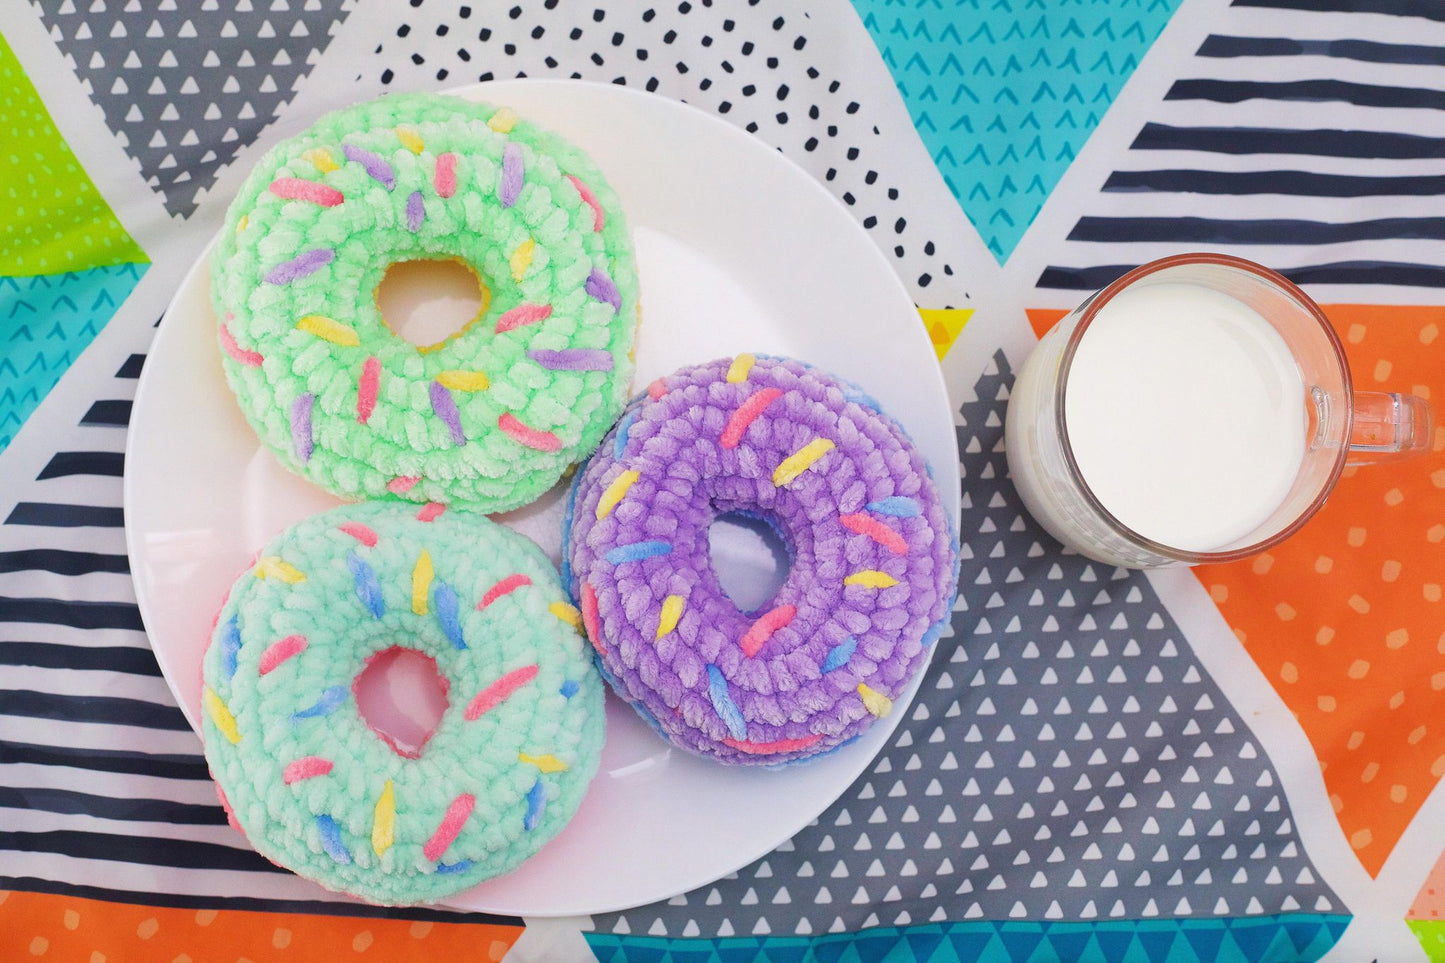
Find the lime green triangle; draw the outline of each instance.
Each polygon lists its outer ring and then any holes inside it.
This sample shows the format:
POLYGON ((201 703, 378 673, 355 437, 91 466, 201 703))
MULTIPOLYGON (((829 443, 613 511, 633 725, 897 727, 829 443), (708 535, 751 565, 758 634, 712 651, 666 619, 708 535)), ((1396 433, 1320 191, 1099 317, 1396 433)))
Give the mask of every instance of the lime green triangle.
POLYGON ((25 276, 62 273, 130 263, 148 263, 148 258, 119 222, 62 137, 10 47, 0 35, 0 251, 0 276, 25 276))

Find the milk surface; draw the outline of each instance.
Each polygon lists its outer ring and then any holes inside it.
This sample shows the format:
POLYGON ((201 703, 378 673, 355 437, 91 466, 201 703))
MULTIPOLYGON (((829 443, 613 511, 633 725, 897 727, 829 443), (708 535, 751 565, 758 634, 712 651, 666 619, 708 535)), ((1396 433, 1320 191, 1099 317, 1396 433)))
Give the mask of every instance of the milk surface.
POLYGON ((1073 359, 1064 398, 1065 425, 1080 473, 1103 505, 1120 521, 1140 534, 1174 548, 1199 552, 1222 549, 1253 531, 1285 498, 1304 458, 1306 431, 1305 386, 1284 339, 1251 307, 1217 291, 1187 283, 1160 283, 1127 289, 1107 302, 1088 328, 1073 359))

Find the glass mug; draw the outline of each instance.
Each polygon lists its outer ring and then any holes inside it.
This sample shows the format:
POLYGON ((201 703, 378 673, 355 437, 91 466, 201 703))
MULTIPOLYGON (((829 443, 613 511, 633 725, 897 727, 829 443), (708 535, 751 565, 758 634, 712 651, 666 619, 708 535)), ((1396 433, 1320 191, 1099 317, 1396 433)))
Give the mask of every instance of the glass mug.
POLYGON ((1173 256, 1140 266, 1090 297, 1043 337, 1016 376, 1006 416, 1006 447, 1011 476, 1028 511, 1056 538, 1089 558, 1135 569, 1230 561, 1261 552, 1293 534, 1324 504, 1346 465, 1386 460, 1431 449, 1433 420, 1428 402, 1414 395, 1355 391, 1340 341, 1318 306, 1288 279, 1256 263, 1226 255, 1199 253, 1173 256))

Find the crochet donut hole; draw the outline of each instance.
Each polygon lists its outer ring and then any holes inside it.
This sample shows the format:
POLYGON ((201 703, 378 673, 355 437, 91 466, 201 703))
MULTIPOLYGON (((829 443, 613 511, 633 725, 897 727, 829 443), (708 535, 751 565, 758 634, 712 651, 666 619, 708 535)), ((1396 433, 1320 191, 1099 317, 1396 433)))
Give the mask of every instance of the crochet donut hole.
POLYGON ((774 765, 813 757, 845 745, 893 709, 945 624, 955 594, 957 547, 940 497, 921 456, 901 428, 854 386, 797 361, 744 355, 683 369, 654 383, 631 406, 573 482, 564 537, 564 579, 580 609, 599 667, 616 692, 673 744, 724 763, 774 765), (781 587, 755 610, 744 611, 728 596, 711 562, 709 532, 716 518, 739 514, 763 520, 787 547, 789 566, 781 587))
POLYGON ((392 95, 324 116, 312 128, 275 146, 252 171, 229 211, 211 258, 212 295, 225 374, 254 430, 284 465, 346 499, 399 498, 417 502, 464 502, 480 511, 503 511, 532 502, 596 445, 626 400, 638 306, 635 260, 627 226, 605 178, 581 151, 509 110, 438 94, 392 95), (479 309, 439 336, 416 345, 393 331, 377 301, 390 272, 419 261, 447 265, 460 272, 479 309))

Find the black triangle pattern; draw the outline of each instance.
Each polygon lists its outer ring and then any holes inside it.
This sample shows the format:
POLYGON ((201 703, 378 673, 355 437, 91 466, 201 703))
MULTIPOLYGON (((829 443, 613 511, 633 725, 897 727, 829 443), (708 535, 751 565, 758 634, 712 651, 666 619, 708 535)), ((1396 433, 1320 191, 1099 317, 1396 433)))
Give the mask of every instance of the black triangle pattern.
POLYGON ((1012 374, 1001 351, 975 386, 977 400, 962 404, 957 422, 963 484, 963 562, 951 636, 942 638, 919 694, 890 744, 833 806, 786 845, 730 877, 670 901, 593 918, 597 932, 679 937, 806 935, 944 921, 1257 917, 1280 913, 1337 913, 1345 910, 1305 855, 1275 771, 1246 726, 1199 664, 1145 577, 1067 554, 1028 517, 1008 479, 1002 428, 1012 374))
POLYGON ((299 87, 349 12, 347 0, 160 0, 148 17, 137 13, 137 0, 67 0, 36 4, 54 41, 71 62, 109 125, 173 215, 189 216, 197 206, 197 193, 214 183, 217 173, 275 117, 299 87))

